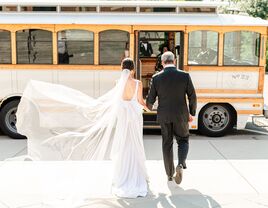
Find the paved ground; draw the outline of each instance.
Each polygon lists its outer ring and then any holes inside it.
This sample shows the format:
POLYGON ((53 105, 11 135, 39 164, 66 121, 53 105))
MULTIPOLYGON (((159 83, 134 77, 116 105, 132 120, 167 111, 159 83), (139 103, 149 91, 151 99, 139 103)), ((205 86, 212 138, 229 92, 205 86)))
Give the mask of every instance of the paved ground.
MULTIPOLYGON (((192 132, 188 164, 188 169, 184 171, 184 178, 182 183, 179 187, 173 182, 167 182, 164 170, 161 152, 161 138, 157 131, 153 132, 144 136, 144 141, 147 159, 147 167, 150 180, 149 185, 150 192, 147 197, 135 199, 120 199, 111 195, 111 165, 110 161, 100 162, 8 162, 0 161, 0 208, 15 207, 39 208, 44 207, 66 208, 73 207, 108 208, 112 207, 117 208, 169 208, 173 207, 192 208, 255 208, 268 207, 268 182, 267 178, 268 172, 268 136, 248 131, 234 131, 229 135, 222 138, 209 138, 196 135, 196 132, 192 132)), ((26 140, 13 140, 1 135, 0 140, 0 160, 26 153, 26 140)))
MULTIPOLYGON (((25 154, 27 150, 26 140, 13 140, 0 134, 0 208, 67 208, 71 207, 92 208, 172 208, 176 207, 185 208, 259 208, 268 207, 268 128, 259 128, 248 122, 247 130, 239 131, 235 130, 230 134, 222 138, 210 138, 197 135, 194 131, 192 132, 188 162, 188 169, 184 171, 183 183, 179 187, 173 182, 167 182, 163 165, 161 149, 161 138, 158 131, 145 131, 144 142, 147 159, 147 166, 149 178, 149 193, 147 197, 135 199, 120 199, 111 195, 111 175, 112 167, 110 161, 98 162, 10 162, 2 161, 8 158, 25 154)), ((268 103, 268 75, 266 75, 265 88, 265 103, 268 103)))

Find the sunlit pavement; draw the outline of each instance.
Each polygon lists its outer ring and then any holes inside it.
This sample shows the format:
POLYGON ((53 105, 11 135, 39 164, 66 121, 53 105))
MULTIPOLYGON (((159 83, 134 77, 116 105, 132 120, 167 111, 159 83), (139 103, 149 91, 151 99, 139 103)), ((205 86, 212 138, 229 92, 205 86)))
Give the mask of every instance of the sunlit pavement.
MULTIPOLYGON (((204 137, 192 132, 189 152, 188 169, 184 170, 183 183, 179 186, 172 182, 167 182, 163 165, 161 147, 161 136, 157 135, 158 131, 151 131, 144 136, 144 142, 147 159, 147 166, 149 178, 149 193, 147 197, 135 199, 122 199, 114 197, 111 193, 112 167, 110 161, 94 162, 90 161, 76 162, 9 162, 4 161, 0 162, 0 207, 28 207, 32 208, 47 207, 88 207, 92 208, 125 207, 146 208, 157 207, 208 208, 216 207, 233 208, 241 207, 246 208, 264 207, 268 206, 268 135, 261 134, 245 131, 238 131, 234 130, 231 134, 222 138, 212 138, 204 137)), ((13 140, 4 136, 0 136, 0 159, 26 154, 26 140, 13 140)), ((176 150, 176 144, 173 149, 176 150)))
MULTIPOLYGON (((111 194, 112 166, 111 161, 49 162, 22 162, 16 161, 10 162, 2 161, 8 158, 26 154, 27 150, 26 140, 13 140, 5 136, 0 136, 0 208, 47 208, 51 207, 60 208, 76 207, 89 208, 171 208, 175 207, 186 208, 259 208, 268 207, 268 128, 259 128, 249 122, 246 130, 234 131, 230 134, 221 138, 210 138, 198 135, 195 131, 191 132, 190 149, 187 165, 188 169, 184 171, 183 181, 179 186, 172 182, 167 182, 162 160, 161 141, 160 131, 145 131, 144 142, 147 159, 147 167, 149 178, 149 192, 147 198, 125 199, 115 197, 111 194)), ((265 101, 268 105, 268 81, 266 75, 265 94, 265 101)), ((176 144, 173 149, 176 151, 176 144)))

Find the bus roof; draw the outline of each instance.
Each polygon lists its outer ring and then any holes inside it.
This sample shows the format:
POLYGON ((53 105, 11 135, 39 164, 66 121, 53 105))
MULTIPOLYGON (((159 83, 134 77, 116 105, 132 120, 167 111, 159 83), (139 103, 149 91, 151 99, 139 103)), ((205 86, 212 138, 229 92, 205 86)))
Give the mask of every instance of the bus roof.
POLYGON ((204 7, 208 6, 212 6, 217 7, 221 5, 225 5, 227 3, 222 2, 204 1, 169 1, 163 0, 161 1, 157 0, 151 1, 153 0, 135 1, 136 0, 131 1, 127 1, 121 0, 122 1, 94 0, 41 0, 43 1, 37 0, 0 0, 0 5, 13 5, 46 6, 58 6, 56 5, 63 6, 82 6, 86 5, 91 6, 89 5, 100 6, 162 6, 166 7, 173 6, 204 6, 204 7))
POLYGON ((89 24, 112 25, 204 25, 227 26, 268 26, 268 21, 263 19, 246 16, 239 15, 221 14, 156 14, 152 13, 148 14, 140 14, 142 13, 130 14, 114 14, 96 13, 92 14, 88 13, 42 13, 0 13, 0 24, 89 24))

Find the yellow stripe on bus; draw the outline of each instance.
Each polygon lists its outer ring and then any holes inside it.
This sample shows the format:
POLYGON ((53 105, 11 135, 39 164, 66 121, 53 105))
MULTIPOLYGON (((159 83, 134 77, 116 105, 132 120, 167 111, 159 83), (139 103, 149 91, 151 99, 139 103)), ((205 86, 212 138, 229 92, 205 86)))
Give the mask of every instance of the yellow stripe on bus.
POLYGON ((245 115, 249 114, 258 115, 262 115, 263 114, 262 110, 237 110, 237 114, 245 114, 245 115))

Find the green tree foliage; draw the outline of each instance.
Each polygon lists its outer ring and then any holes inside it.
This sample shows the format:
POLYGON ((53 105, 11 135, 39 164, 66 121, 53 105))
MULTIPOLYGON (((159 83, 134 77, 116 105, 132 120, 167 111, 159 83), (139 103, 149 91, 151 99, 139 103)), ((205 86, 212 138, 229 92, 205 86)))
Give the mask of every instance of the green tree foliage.
POLYGON ((266 0, 250 0, 248 3, 248 5, 246 9, 245 7, 246 12, 250 15, 254 17, 259 17, 266 20, 267 18, 268 20, 268 1, 266 0))

